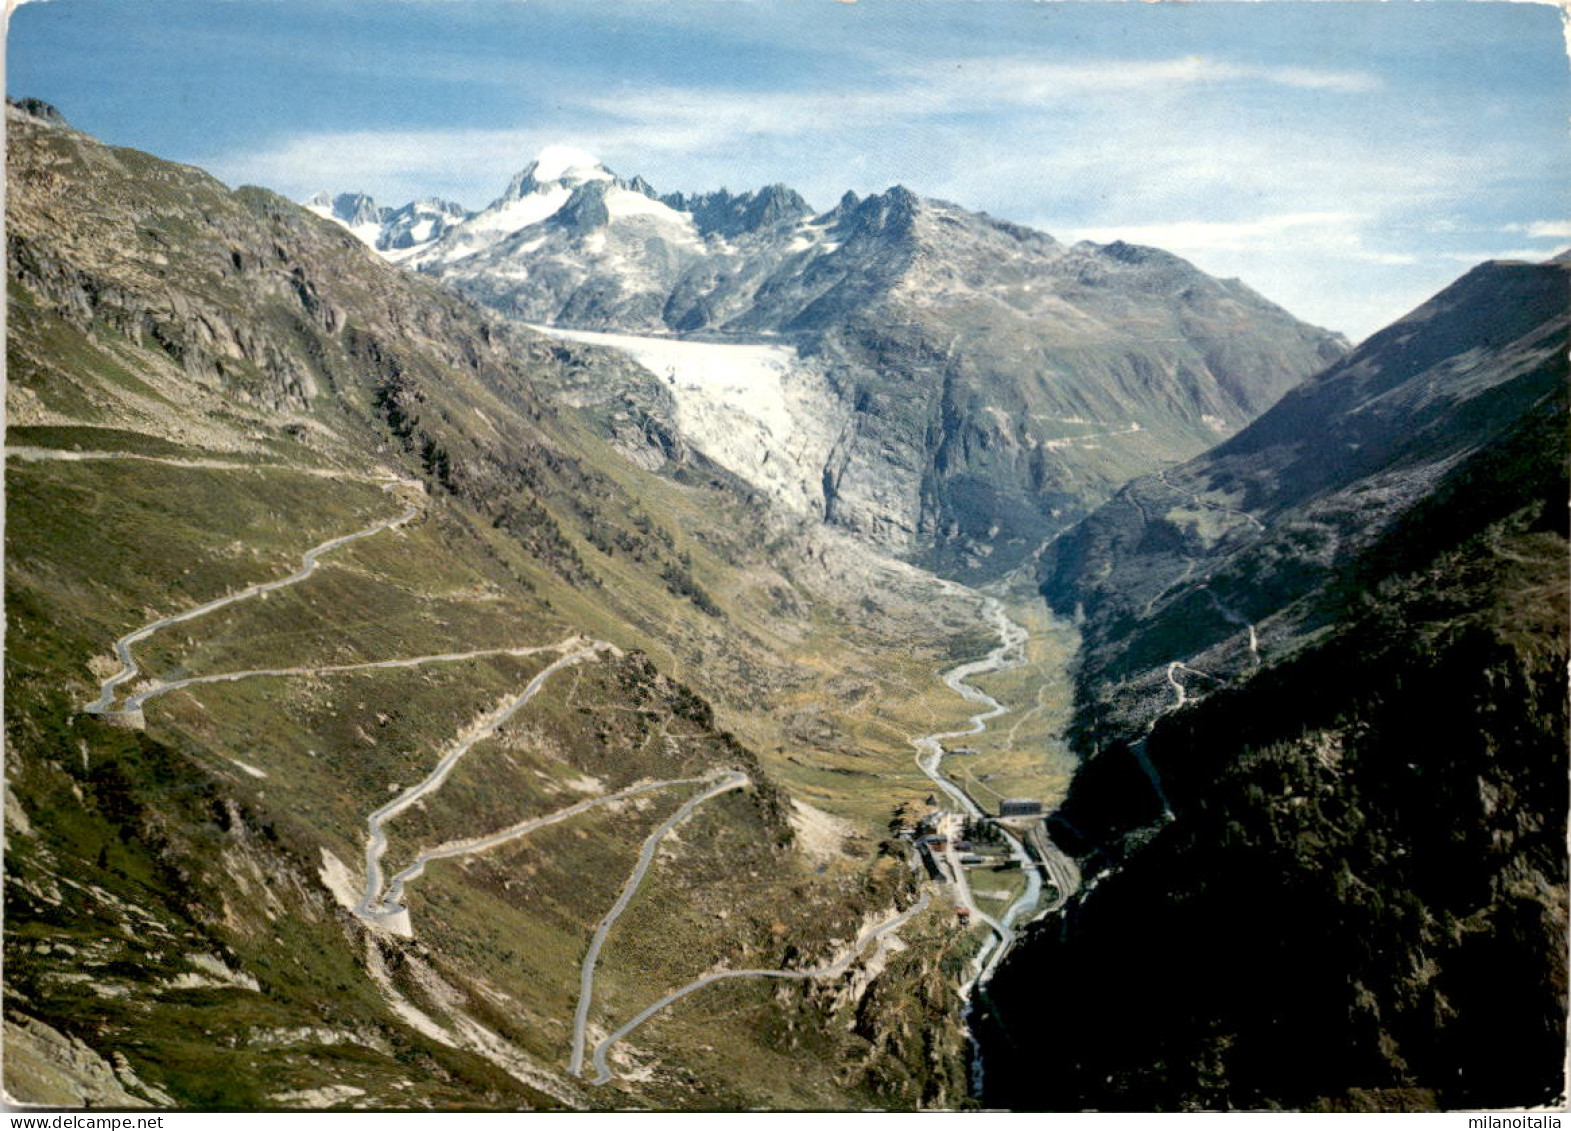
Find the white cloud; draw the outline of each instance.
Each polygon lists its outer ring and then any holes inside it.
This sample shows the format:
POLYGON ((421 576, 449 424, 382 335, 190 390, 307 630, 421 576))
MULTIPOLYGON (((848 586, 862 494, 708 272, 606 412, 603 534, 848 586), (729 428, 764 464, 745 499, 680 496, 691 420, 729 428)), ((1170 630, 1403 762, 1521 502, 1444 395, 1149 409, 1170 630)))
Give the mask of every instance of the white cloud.
POLYGON ((647 147, 657 149, 689 148, 733 142, 757 135, 792 136, 865 127, 902 119, 928 117, 946 110, 949 104, 943 92, 936 88, 865 91, 718 91, 702 88, 666 87, 640 90, 637 94, 591 97, 586 104, 626 129, 635 128, 647 147))
POLYGON ((1102 95, 1124 98, 1137 91, 1153 95, 1200 85, 1254 83, 1358 94, 1381 89, 1378 77, 1358 72, 1244 65, 1196 57, 1161 60, 1103 60, 1066 64, 1011 57, 979 57, 937 61, 886 69, 889 82, 876 87, 798 91, 723 90, 701 87, 666 87, 640 90, 637 94, 591 97, 586 104, 619 121, 641 123, 657 130, 656 142, 671 133, 685 141, 696 134, 711 138, 765 134, 798 135, 822 129, 1013 108, 1035 108, 1102 95))
POLYGON ((1443 252, 1438 257, 1450 261, 1475 264, 1490 260, 1513 260, 1539 263, 1553 257, 1557 253, 1554 249, 1538 248, 1514 248, 1473 251, 1443 252))
POLYGON ((1303 212, 1277 215, 1232 222, 1189 220, 1118 226, 1069 229, 1062 233, 1063 238, 1074 240, 1087 239, 1101 244, 1118 240, 1156 246, 1175 251, 1238 251, 1281 248, 1284 243, 1302 243, 1308 240, 1321 246, 1332 245, 1345 250, 1355 248, 1359 241, 1354 229, 1360 218, 1352 214, 1336 212, 1303 212))
POLYGON ((1377 92, 1384 86, 1379 77, 1363 72, 1291 66, 1272 67, 1237 63, 1197 56, 1157 60, 1104 59, 1073 63, 1052 63, 1018 56, 964 58, 923 63, 920 68, 905 68, 896 72, 945 92, 954 102, 1011 103, 1039 104, 1044 101, 1104 94, 1126 94, 1132 91, 1156 92, 1204 85, 1255 84, 1352 94, 1377 92))
POLYGON ((1407 266, 1419 263, 1421 258, 1413 253, 1384 250, 1368 245, 1369 218, 1358 214, 1342 212, 1295 212, 1235 221, 1185 220, 1146 224, 1068 229, 1061 232, 1062 238, 1106 243, 1116 240, 1159 247, 1183 255, 1207 256, 1214 253, 1255 253, 1278 256, 1306 253, 1343 260, 1391 266, 1407 266))
POLYGON ((1538 221, 1527 223, 1508 224, 1499 230, 1524 234, 1533 239, 1571 239, 1571 221, 1538 221))
POLYGON ((478 207, 496 197, 512 172, 522 168, 543 146, 564 140, 531 130, 452 130, 354 131, 305 134, 287 138, 268 148, 234 151, 194 161, 231 185, 254 182, 298 198, 321 189, 366 191, 386 203, 400 203, 421 195, 456 196, 469 207, 478 207))

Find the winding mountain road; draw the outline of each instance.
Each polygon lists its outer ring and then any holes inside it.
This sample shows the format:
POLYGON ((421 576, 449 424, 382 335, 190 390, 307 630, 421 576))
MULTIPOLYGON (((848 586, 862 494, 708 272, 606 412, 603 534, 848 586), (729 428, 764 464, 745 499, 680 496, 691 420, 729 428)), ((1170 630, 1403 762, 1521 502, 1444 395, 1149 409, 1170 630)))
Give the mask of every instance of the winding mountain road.
POLYGON ((384 825, 417 801, 440 788, 459 761, 474 745, 491 736, 536 695, 550 678, 559 671, 614 646, 604 641, 595 641, 556 660, 535 676, 521 693, 470 730, 441 758, 427 777, 367 816, 366 873, 365 893, 355 911, 361 918, 374 923, 399 922, 407 928, 407 909, 383 895, 381 860, 388 846, 384 825))
POLYGON ((498 656, 524 657, 544 652, 561 651, 567 644, 482 649, 453 653, 434 654, 388 660, 309 667, 304 666, 284 668, 254 669, 189 677, 156 685, 126 698, 120 711, 129 712, 139 710, 151 699, 195 685, 232 682, 261 677, 292 677, 347 673, 360 671, 408 668, 498 656))
POLYGON ((597 926, 582 966, 579 998, 574 1020, 572 1050, 569 1066, 570 1074, 581 1077, 589 1011, 592 1004, 594 970, 601 950, 611 929, 630 903, 652 862, 661 841, 678 825, 687 819, 698 806, 725 792, 744 787, 750 780, 746 774, 739 771, 724 771, 710 788, 690 799, 646 838, 636 865, 615 904, 597 926))
POLYGON ((1177 493, 1191 499, 1199 506, 1243 519, 1254 525, 1257 530, 1265 530, 1265 524, 1250 513, 1210 501, 1195 493, 1176 486, 1167 478, 1168 472, 1163 470, 1156 473, 1158 479, 1167 487, 1177 493))
MULTIPOLYGON (((323 555, 407 523, 421 512, 410 504, 399 514, 306 549, 296 570, 282 578, 250 586, 132 630, 113 643, 120 670, 101 681, 98 697, 83 710, 105 716, 137 713, 154 698, 188 687, 266 677, 284 677, 405 668, 503 655, 524 656, 552 651, 565 653, 533 677, 522 691, 461 735, 424 779, 366 816, 365 887, 353 913, 368 924, 410 934, 405 892, 431 862, 483 852, 593 809, 659 790, 708 783, 646 838, 637 861, 615 904, 598 924, 583 961, 568 1072, 582 1079, 596 968, 608 936, 640 888, 663 839, 706 801, 749 784, 749 776, 737 770, 718 770, 702 777, 650 782, 582 801, 491 833, 451 841, 420 852, 385 882, 381 865, 389 847, 386 826, 413 805, 440 789, 462 757, 515 716, 559 672, 615 646, 574 636, 556 645, 482 649, 359 663, 253 669, 188 677, 147 687, 119 701, 122 688, 141 673, 131 649, 163 629, 302 582, 314 574, 323 555)), ((964 729, 914 738, 919 769, 968 816, 982 817, 982 807, 940 772, 944 741, 978 734, 1009 709, 965 680, 1022 665, 1027 631, 1009 618, 997 598, 983 596, 982 614, 995 625, 1000 642, 984 658, 960 665, 942 675, 945 685, 980 708, 964 729)), ((616 1044, 662 1010, 706 986, 735 978, 806 980, 842 975, 875 940, 882 954, 891 935, 930 905, 926 890, 915 904, 861 934, 846 955, 827 965, 809 970, 769 969, 725 970, 706 975, 652 1002, 595 1046, 591 1055, 597 1085, 613 1079, 606 1058, 616 1044)), ((1027 890, 997 919, 978 909, 953 848, 946 854, 960 900, 995 936, 975 957, 975 975, 962 992, 987 982, 1013 943, 1015 920, 1041 903, 1041 877, 1019 839, 1005 831, 1013 856, 1026 866, 1027 890)), ((180 459, 111 452, 69 452, 21 447, 6 449, 6 457, 24 460, 139 460, 203 469, 262 470, 264 465, 199 458, 180 459)), ((1041 837, 1035 845, 1045 861, 1060 860, 1068 867, 1048 865, 1060 904, 1072 893, 1076 872, 1055 848, 1045 852, 1041 837)), ((406 481, 334 470, 292 468, 307 474, 383 483, 390 490, 406 481)))
POLYGON ((1177 672, 1184 669, 1185 665, 1180 661, 1173 661, 1168 664, 1166 671, 1166 680, 1175 692, 1176 698, 1175 702, 1167 709, 1166 713, 1180 709, 1188 703, 1186 687, 1177 679, 1177 672))
POLYGON ((128 452, 68 450, 21 445, 4 447, 5 458, 28 462, 71 462, 125 460, 156 463, 168 466, 197 469, 264 471, 283 471, 323 478, 381 484, 400 484, 418 487, 418 481, 405 479, 390 471, 379 473, 356 472, 342 469, 259 462, 229 461, 206 457, 177 457, 128 452))
MULTIPOLYGON (((909 908, 863 933, 855 942, 850 952, 830 965, 809 970, 763 969, 727 970, 706 975, 655 1001, 597 1044, 591 1057, 596 1076, 589 1083, 603 1086, 613 1078, 607 1063, 609 1050, 656 1014, 697 990, 721 981, 740 978, 762 978, 786 980, 807 980, 837 976, 845 972, 871 941, 879 941, 879 954, 887 945, 887 937, 929 906, 929 893, 923 890, 918 901, 909 908)), ((581 1059, 574 1074, 582 1076, 581 1059)))
POLYGON ((165 627, 202 617, 221 608, 299 583, 316 572, 321 556, 357 541, 400 526, 415 518, 421 512, 417 506, 410 505, 398 516, 329 540, 305 551, 300 568, 285 578, 258 584, 214 600, 184 612, 164 617, 124 635, 115 642, 114 651, 122 666, 120 671, 102 682, 98 699, 83 708, 88 714, 113 715, 127 713, 127 708, 114 708, 118 688, 138 674, 139 669, 131 653, 132 646, 146 639, 165 627))
POLYGON ((480 853, 598 807, 629 799, 646 793, 687 785, 703 784, 726 772, 720 771, 701 777, 665 780, 645 783, 612 793, 587 799, 540 817, 528 819, 494 833, 449 842, 435 848, 419 852, 413 862, 391 877, 384 892, 380 894, 376 904, 387 912, 379 917, 386 918, 407 910, 402 901, 407 884, 419 878, 431 861, 480 853))

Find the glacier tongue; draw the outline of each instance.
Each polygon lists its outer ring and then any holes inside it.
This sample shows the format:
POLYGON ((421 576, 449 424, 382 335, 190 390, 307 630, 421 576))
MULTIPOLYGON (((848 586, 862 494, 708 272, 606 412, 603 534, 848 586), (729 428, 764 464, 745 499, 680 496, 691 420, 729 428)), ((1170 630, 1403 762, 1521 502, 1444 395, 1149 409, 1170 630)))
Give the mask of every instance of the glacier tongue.
POLYGON ((536 325, 536 331, 561 339, 607 347, 624 352, 666 384, 675 399, 678 429, 691 444, 709 458, 765 492, 796 513, 824 517, 823 476, 831 452, 850 420, 850 408, 833 392, 821 368, 802 359, 791 345, 713 343, 669 338, 562 329, 536 325))

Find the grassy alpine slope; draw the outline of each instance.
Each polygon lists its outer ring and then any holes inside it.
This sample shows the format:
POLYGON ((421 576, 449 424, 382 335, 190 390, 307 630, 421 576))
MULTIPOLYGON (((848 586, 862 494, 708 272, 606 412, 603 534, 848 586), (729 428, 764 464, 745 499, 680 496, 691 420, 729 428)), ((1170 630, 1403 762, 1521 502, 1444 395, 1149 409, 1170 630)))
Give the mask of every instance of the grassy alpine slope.
POLYGON ((938 908, 901 928, 905 949, 826 982, 734 982, 693 994, 612 1051, 613 1084, 595 1089, 566 1073, 581 966, 594 927, 618 897, 647 838, 702 786, 673 784, 583 811, 485 850, 432 861, 407 887, 408 933, 370 927, 353 909, 364 895, 367 816, 412 791, 469 735, 447 778, 385 821, 384 879, 423 851, 488 834, 627 788, 740 770, 748 784, 707 801, 659 845, 646 878, 608 937, 588 1018, 591 1042, 656 997, 716 967, 827 966, 870 924, 916 901, 912 872, 879 844, 891 811, 927 795, 908 740, 968 714, 932 673, 991 646, 969 597, 947 597, 920 571, 874 558, 844 538, 782 521, 728 476, 687 453, 663 420, 659 385, 614 356, 540 340, 375 259, 342 230, 258 189, 230 192, 210 178, 9 110, 8 217, 6 1092, 16 1100, 71 1105, 478 1107, 953 1105, 965 1101, 959 1004, 950 975, 970 945, 938 908), (82 713, 120 666, 110 646, 140 626, 296 573, 310 547, 399 518, 411 518, 324 554, 310 576, 164 627, 131 647, 140 671, 119 693, 147 697, 139 720, 82 713), (615 395, 578 410, 556 400, 599 373, 615 395), (557 670, 504 720, 534 677, 593 640, 605 647, 557 670), (165 689, 166 684, 225 672, 254 675, 165 689))

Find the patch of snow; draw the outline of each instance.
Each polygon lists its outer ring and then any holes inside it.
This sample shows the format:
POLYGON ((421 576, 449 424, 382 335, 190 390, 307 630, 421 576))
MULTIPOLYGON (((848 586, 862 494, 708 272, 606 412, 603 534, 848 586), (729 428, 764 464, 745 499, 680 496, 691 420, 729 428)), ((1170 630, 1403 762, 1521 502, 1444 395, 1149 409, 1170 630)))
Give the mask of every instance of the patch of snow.
POLYGON ((342 227, 368 246, 374 249, 382 230, 380 223, 372 222, 356 225, 351 225, 335 214, 330 203, 321 203, 319 198, 313 198, 312 202, 307 202, 304 206, 309 211, 342 227))
POLYGON ((454 263, 486 250, 512 234, 547 220, 561 209, 571 197, 572 189, 562 183, 545 184, 522 197, 496 204, 454 227, 435 242, 384 254, 388 259, 399 262, 411 260, 422 265, 433 263, 454 263))
POLYGON ((550 218, 566 204, 572 191, 564 185, 553 184, 493 209, 488 209, 454 230, 465 237, 501 236, 521 230, 550 218))
POLYGON ((663 203, 636 192, 622 189, 613 189, 606 194, 605 200, 607 211, 612 219, 626 218, 636 216, 650 216, 673 224, 692 223, 687 214, 679 213, 663 203))
POLYGON ((636 192, 620 189, 615 189, 607 193, 605 200, 608 216, 612 222, 634 218, 648 218, 666 227, 678 229, 682 237, 700 243, 695 223, 690 215, 676 211, 663 203, 636 192))
POLYGON ((595 180, 610 180, 614 178, 593 155, 582 149, 566 145, 549 145, 540 150, 533 163, 533 176, 537 182, 557 181, 571 179, 580 182, 595 180))
POLYGON ((429 244, 417 244, 411 247, 378 249, 378 253, 386 260, 393 263, 401 263, 422 252, 428 251, 429 244))
POLYGON ((256 767, 252 766, 237 759, 232 758, 228 760, 243 771, 252 776, 259 779, 264 779, 268 777, 266 772, 256 767))

